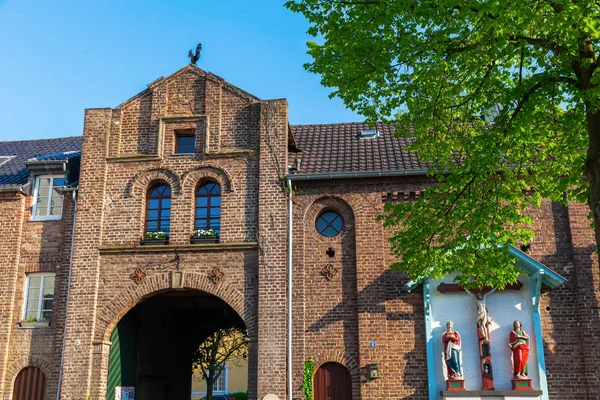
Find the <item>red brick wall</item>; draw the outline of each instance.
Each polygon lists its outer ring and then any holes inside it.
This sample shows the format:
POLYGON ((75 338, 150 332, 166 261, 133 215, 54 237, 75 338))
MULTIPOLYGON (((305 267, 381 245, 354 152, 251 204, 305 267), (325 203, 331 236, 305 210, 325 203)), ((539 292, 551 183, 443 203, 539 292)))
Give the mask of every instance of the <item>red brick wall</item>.
POLYGON ((31 213, 32 197, 12 194, 1 196, 0 223, 3 228, 0 233, 1 263, 5 268, 1 285, 1 297, 3 305, 0 309, 0 331, 2 347, 0 347, 0 392, 9 397, 12 392, 14 380, 22 368, 31 365, 39 367, 46 376, 46 395, 49 399, 57 390, 64 318, 73 210, 73 203, 70 198, 70 193, 66 193, 62 219, 57 221, 30 221, 31 213), (38 329, 20 328, 17 323, 22 320, 24 303, 26 274, 37 272, 56 272, 53 316, 51 326, 38 329))
MULTIPOLYGON (((302 396, 302 363, 311 356, 320 362, 336 361, 346 365, 352 373, 346 354, 339 354, 347 337, 328 323, 311 330, 311 320, 319 316, 322 321, 344 312, 345 303, 341 297, 343 289, 338 287, 337 297, 328 292, 332 283, 320 278, 319 268, 327 259, 314 227, 319 198, 325 198, 333 207, 343 211, 348 204, 355 216, 356 244, 342 245, 341 254, 356 253, 358 334, 361 398, 393 399, 402 398, 427 398, 427 375, 422 291, 418 289, 411 293, 401 290, 407 281, 401 273, 391 271, 388 267, 394 260, 386 240, 392 231, 384 231, 375 219, 382 211, 382 199, 389 193, 418 193, 428 184, 416 178, 397 178, 356 182, 352 180, 297 182, 294 204, 295 315, 294 322, 294 389, 297 396, 302 396), (381 379, 367 381, 367 365, 372 362, 378 363, 381 379), (369 348, 369 341, 377 342, 376 350, 369 348)), ((534 218, 536 237, 527 253, 568 279, 566 285, 551 291, 544 289, 541 309, 550 399, 575 399, 594 398, 596 378, 594 371, 597 352, 595 340, 598 308, 598 263, 591 253, 593 236, 586 219, 587 211, 584 205, 571 204, 568 209, 545 200, 541 207, 529 210, 534 218), (565 372, 565 360, 569 360, 569 373, 565 372)), ((352 313, 348 310, 344 321, 351 330, 352 313)))
MULTIPOLYGON (((73 278, 69 308, 62 398, 80 400, 91 394, 95 400, 105 395, 109 333, 121 317, 137 303, 159 291, 174 288, 174 249, 179 249, 183 287, 205 291, 223 298, 245 319, 252 341, 249 357, 250 399, 260 398, 268 393, 286 397, 287 296, 286 291, 287 212, 286 197, 281 177, 287 173, 287 104, 284 100, 261 101, 214 76, 189 66, 171 76, 151 83, 147 91, 122 104, 120 109, 102 109, 86 111, 73 278), (189 246, 194 218, 194 190, 203 179, 217 180, 222 186, 221 244, 217 247, 189 246), (139 239, 144 233, 145 196, 149 185, 158 180, 167 182, 173 191, 170 246, 162 248, 139 247, 139 239), (173 155, 173 130, 190 127, 196 129, 197 155, 173 155), (224 280, 216 285, 206 277, 215 265, 225 273, 224 280), (149 274, 139 286, 129 276, 139 266, 149 274)), ((332 361, 344 364, 352 374, 354 397, 368 399, 427 398, 427 382, 423 301, 420 289, 408 294, 402 290, 407 278, 388 268, 394 260, 386 240, 392 232, 384 230, 376 218, 382 211, 386 193, 418 193, 430 183, 418 177, 387 179, 297 182, 294 200, 294 340, 294 396, 302 397, 302 365, 310 356, 319 364, 332 361), (314 231, 316 215, 327 207, 339 210, 347 223, 343 234, 327 240, 314 231), (371 381, 366 379, 369 363, 378 363, 381 379, 371 381), (329 262, 339 271, 329 282, 319 272, 329 262), (336 252, 333 258, 324 253, 330 247, 336 252)), ((0 194, 0 260, 6 272, 0 276, 0 363, 0 393, 7 398, 14 378, 23 365, 37 365, 46 372, 48 398, 55 394, 64 319, 73 202, 66 200, 63 220, 47 222, 29 222, 31 197, 0 194), (51 328, 34 330, 15 329, 23 305, 25 272, 57 271, 55 318, 51 328)), ((598 305, 600 301, 597 257, 593 253, 593 239, 584 205, 570 204, 568 209, 546 201, 538 208, 531 210, 537 236, 527 253, 569 279, 565 286, 543 294, 541 310, 551 399, 592 399, 599 392, 598 305)))

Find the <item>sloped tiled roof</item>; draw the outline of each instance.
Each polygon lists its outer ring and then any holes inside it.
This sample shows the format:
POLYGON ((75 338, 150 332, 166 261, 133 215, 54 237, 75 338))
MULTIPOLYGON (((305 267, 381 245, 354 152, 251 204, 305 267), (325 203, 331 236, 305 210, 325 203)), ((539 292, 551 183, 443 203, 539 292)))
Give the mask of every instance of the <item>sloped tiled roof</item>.
POLYGON ((378 122, 375 127, 379 133, 379 137, 370 139, 359 139, 358 136, 361 131, 371 129, 368 125, 361 123, 342 123, 340 124, 308 125, 299 125, 291 126, 296 142, 297 147, 303 152, 299 174, 319 173, 399 171, 419 170, 426 169, 427 165, 420 162, 415 152, 409 152, 404 149, 411 139, 394 137, 394 127, 378 122))
POLYGON ((60 160, 80 156, 82 141, 82 136, 61 138, 20 141, 10 141, 0 142, 0 157, 5 156, 14 156, 6 162, 0 165, 0 186, 15 185, 21 185, 26 183, 28 179, 29 171, 26 164, 29 159, 35 158, 39 160, 60 160))

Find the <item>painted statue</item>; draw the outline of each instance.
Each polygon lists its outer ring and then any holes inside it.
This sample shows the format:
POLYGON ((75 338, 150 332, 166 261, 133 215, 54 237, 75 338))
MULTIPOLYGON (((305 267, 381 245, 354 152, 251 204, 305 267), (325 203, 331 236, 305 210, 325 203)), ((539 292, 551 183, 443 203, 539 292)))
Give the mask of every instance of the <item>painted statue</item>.
POLYGON ((446 324, 446 331, 443 333, 441 338, 444 345, 444 359, 446 367, 447 377, 449 379, 462 379, 461 356, 461 338, 459 333, 453 329, 453 322, 449 320, 446 324))
POLYGON ((515 320, 513 324, 513 329, 510 334, 510 343, 507 345, 511 348, 513 355, 512 354, 513 362, 513 374, 515 379, 523 378, 527 378, 527 364, 529 352, 529 337, 526 332, 522 328, 522 324, 519 320, 515 320))
POLYGON ((485 341, 490 342, 489 331, 488 327, 491 323, 491 317, 490 319, 486 303, 486 297, 491 294, 496 290, 492 289, 491 291, 485 294, 480 294, 482 293, 475 294, 469 291, 466 292, 476 299, 477 303, 476 312, 477 324, 480 335, 485 341))

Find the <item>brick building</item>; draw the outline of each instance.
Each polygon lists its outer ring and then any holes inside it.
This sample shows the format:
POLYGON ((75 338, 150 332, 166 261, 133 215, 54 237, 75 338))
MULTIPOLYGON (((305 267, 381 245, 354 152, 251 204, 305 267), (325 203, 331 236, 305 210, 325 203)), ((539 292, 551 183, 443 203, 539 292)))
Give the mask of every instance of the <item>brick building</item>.
MULTIPOLYGON (((191 65, 149 84, 147 89, 113 109, 86 109, 83 137, 0 143, 0 287, 0 397, 6 399, 87 399, 115 399, 115 387, 134 386, 139 399, 190 399, 190 351, 218 327, 235 325, 246 328, 251 339, 248 361, 249 399, 278 398, 303 398, 303 364, 313 358, 318 380, 339 373, 353 399, 424 399, 438 396, 435 314, 430 297, 433 281, 418 287, 388 268, 393 260, 385 239, 389 235, 376 220, 386 201, 411 201, 431 183, 415 154, 404 151, 405 140, 393 137, 391 127, 378 125, 375 132, 360 124, 289 126, 286 100, 262 100, 191 65), (288 387, 288 264, 292 261, 292 385, 288 387), (191 238, 195 229, 213 229, 217 236, 191 238), (146 232, 164 231, 169 237, 145 238, 146 232), (293 246, 288 253, 288 234, 291 230, 293 246), (379 379, 368 378, 374 369, 379 379)), ((593 399, 600 393, 599 309, 599 271, 585 205, 573 203, 566 208, 546 201, 532 211, 537 237, 526 254, 517 250, 532 307, 524 311, 537 345, 530 366, 536 369, 535 399, 593 399)), ((483 398, 472 383, 472 398, 483 398)))

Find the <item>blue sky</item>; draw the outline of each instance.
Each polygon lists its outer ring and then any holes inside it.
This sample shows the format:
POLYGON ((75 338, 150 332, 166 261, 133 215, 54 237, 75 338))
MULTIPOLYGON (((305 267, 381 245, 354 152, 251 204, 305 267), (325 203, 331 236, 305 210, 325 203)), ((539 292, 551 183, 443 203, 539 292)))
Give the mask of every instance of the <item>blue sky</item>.
POLYGON ((222 0, 172 1, 145 0, 109 1, 80 1, 0 0, 0 140, 30 139, 80 135, 82 131, 84 108, 113 107, 146 88, 147 84, 162 76, 167 76, 188 63, 187 52, 201 42, 204 46, 198 66, 263 99, 288 98, 290 123, 297 124, 361 121, 361 117, 346 109, 341 100, 328 98, 331 89, 321 88, 319 76, 307 73, 301 66, 310 59, 306 52, 308 22, 300 15, 292 13, 283 7, 284 1, 265 0, 253 1, 222 0))

